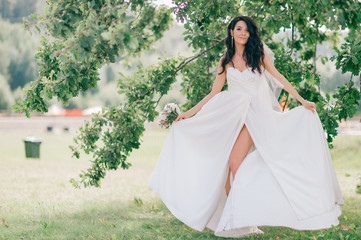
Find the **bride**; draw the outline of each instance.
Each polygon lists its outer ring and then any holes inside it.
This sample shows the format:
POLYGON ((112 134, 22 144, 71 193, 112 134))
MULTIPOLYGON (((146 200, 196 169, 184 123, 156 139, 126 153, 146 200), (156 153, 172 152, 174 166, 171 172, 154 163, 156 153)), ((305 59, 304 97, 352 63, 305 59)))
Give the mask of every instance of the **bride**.
POLYGON ((321 123, 316 111, 316 104, 301 97, 284 76, 280 74, 274 66, 265 46, 260 39, 257 26, 252 19, 246 16, 240 16, 233 19, 228 26, 228 35, 225 41, 227 50, 219 63, 217 75, 210 93, 191 109, 177 117, 170 130, 149 183, 149 187, 157 193, 173 215, 192 228, 201 231, 206 227, 214 231, 216 236, 229 237, 237 237, 251 234, 264 233, 257 226, 283 226, 300 230, 313 230, 327 228, 339 224, 338 218, 341 214, 340 205, 344 204, 321 123), (282 88, 303 104, 287 112, 281 112, 277 99, 282 88), (227 79, 228 90, 220 91, 227 79))

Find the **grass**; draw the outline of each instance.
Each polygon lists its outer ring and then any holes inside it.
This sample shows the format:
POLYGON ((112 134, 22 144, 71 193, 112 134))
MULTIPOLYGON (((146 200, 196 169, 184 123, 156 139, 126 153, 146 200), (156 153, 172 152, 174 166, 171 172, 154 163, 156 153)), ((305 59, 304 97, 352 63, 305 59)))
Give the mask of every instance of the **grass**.
POLYGON ((339 136, 335 138, 334 144, 334 148, 331 150, 331 154, 334 161, 334 165, 336 169, 349 170, 354 170, 361 171, 361 136, 339 136))
MULTIPOLYGON (((71 158, 68 146, 72 141, 72 134, 49 134, 39 132, 35 134, 43 139, 41 147, 41 160, 24 159, 24 146, 22 139, 30 133, 16 132, 2 133, 0 140, 0 239, 182 239, 222 239, 213 235, 212 231, 198 232, 186 226, 171 214, 156 194, 147 187, 153 169, 167 134, 167 130, 154 130, 148 129, 144 136, 141 148, 133 152, 129 160, 134 165, 129 169, 109 172, 103 181, 101 188, 74 189, 69 182, 70 178, 77 177, 81 170, 88 168, 90 164, 87 159, 76 160, 71 158)), ((335 148, 331 151, 344 197, 345 203, 340 221, 342 225, 348 226, 350 230, 342 230, 341 225, 327 230, 313 231, 296 231, 291 229, 279 227, 259 227, 266 233, 260 236, 251 236, 243 239, 303 239, 361 239, 361 195, 355 193, 356 184, 360 182, 361 168, 359 159, 361 155, 359 147, 361 140, 361 136, 338 136, 335 142, 335 148)))

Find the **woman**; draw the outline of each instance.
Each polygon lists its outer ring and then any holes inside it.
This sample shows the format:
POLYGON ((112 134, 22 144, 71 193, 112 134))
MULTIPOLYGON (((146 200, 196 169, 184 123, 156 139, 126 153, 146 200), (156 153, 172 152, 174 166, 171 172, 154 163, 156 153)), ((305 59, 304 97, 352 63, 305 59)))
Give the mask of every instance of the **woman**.
POLYGON ((264 48, 259 36, 257 26, 250 17, 240 16, 232 20, 228 27, 228 34, 226 41, 227 50, 225 56, 220 60, 217 75, 211 92, 194 107, 178 116, 171 128, 148 186, 156 191, 170 211, 179 219, 189 226, 200 231, 207 227, 215 231, 215 236, 234 237, 263 232, 256 226, 284 226, 296 229, 311 230, 326 228, 339 224, 338 218, 341 214, 340 206, 343 202, 324 133, 314 103, 303 99, 285 78, 278 72, 264 48), (285 113, 281 113, 277 98, 282 87, 303 104, 285 113), (227 78, 228 90, 220 91, 227 78))

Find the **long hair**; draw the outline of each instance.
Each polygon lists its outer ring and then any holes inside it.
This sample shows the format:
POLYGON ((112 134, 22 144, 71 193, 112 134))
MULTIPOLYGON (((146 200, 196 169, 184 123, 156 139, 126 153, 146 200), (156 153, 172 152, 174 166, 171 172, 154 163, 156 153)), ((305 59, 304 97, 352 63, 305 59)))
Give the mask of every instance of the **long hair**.
POLYGON ((261 74, 261 70, 260 65, 263 64, 264 59, 263 44, 261 40, 259 35, 258 28, 252 18, 245 16, 238 16, 231 21, 228 26, 227 37, 225 38, 225 42, 227 50, 223 59, 222 65, 223 71, 218 74, 222 74, 225 70, 225 67, 230 61, 234 67, 232 59, 235 54, 236 49, 234 40, 232 41, 231 30, 235 30, 234 29, 236 25, 239 21, 244 21, 246 24, 250 35, 248 39, 242 56, 245 61, 247 66, 252 67, 252 73, 256 68, 261 74))

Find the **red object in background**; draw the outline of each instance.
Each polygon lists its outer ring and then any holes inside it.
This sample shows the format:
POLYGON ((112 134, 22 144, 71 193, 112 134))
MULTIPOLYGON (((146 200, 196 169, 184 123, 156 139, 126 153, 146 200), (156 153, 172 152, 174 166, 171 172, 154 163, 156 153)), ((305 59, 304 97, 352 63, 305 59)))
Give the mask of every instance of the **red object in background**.
POLYGON ((74 110, 66 109, 65 112, 65 116, 70 117, 79 117, 83 116, 83 115, 82 111, 76 108, 72 109, 74 110))
POLYGON ((288 104, 287 97, 285 96, 283 96, 281 100, 281 101, 280 105, 282 110, 281 111, 284 109, 285 113, 288 109, 288 104))

